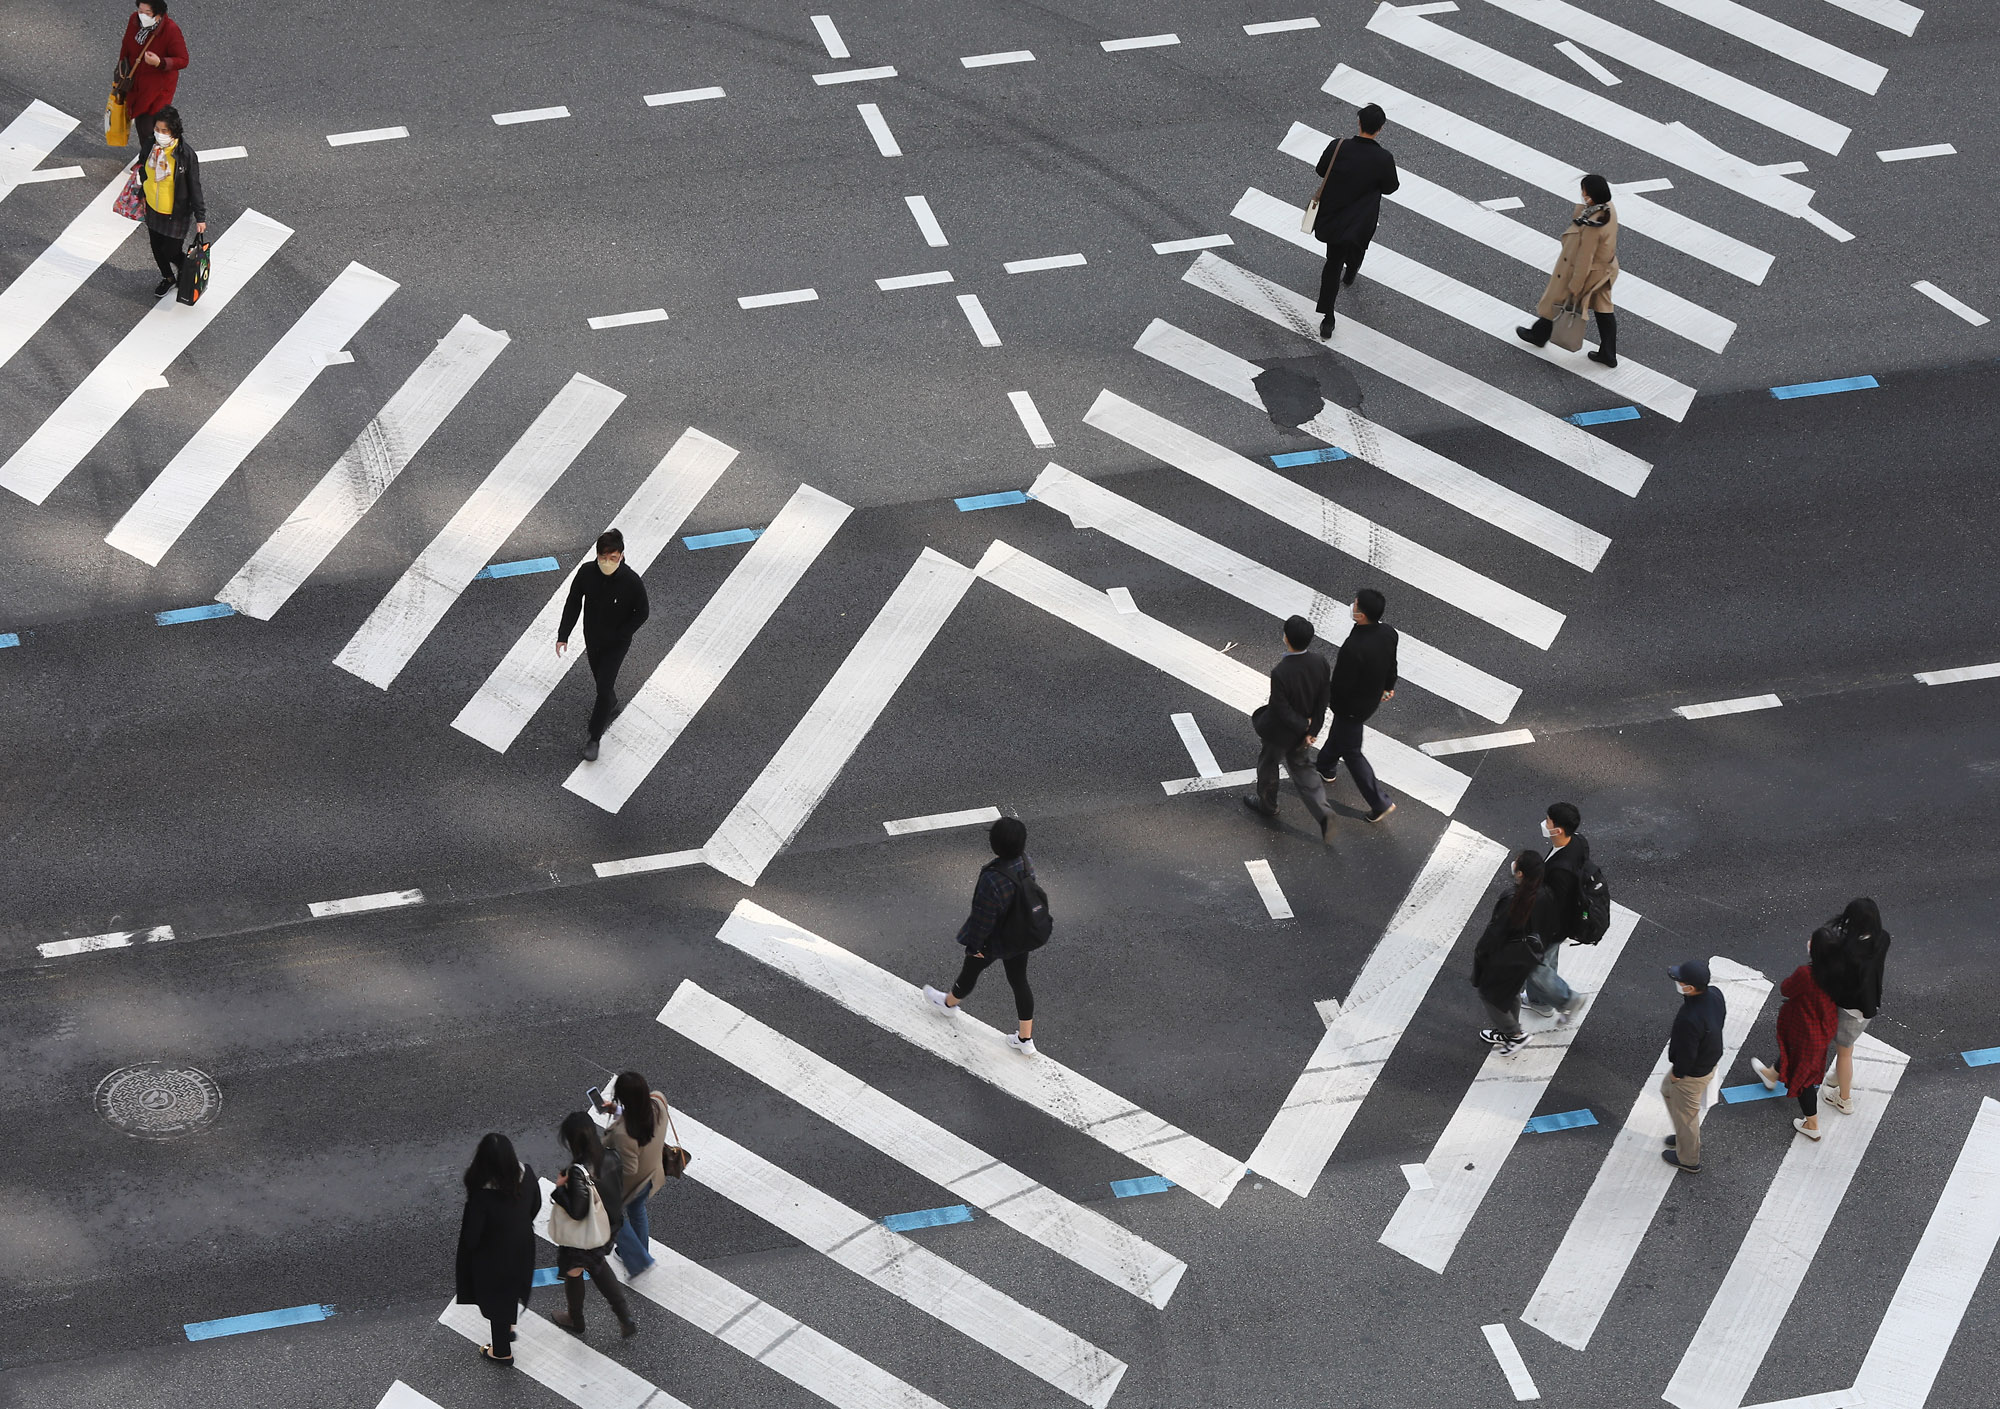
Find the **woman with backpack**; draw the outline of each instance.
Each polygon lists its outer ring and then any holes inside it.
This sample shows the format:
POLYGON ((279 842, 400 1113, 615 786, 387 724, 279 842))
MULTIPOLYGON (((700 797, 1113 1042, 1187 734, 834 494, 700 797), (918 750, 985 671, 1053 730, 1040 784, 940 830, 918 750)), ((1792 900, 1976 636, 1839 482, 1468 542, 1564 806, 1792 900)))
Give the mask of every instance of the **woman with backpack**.
POLYGON ((466 1195, 455 1265, 455 1302, 477 1306, 490 1323, 491 1339, 480 1351, 487 1359, 503 1364, 512 1363, 511 1345, 520 1310, 527 1303, 533 1283, 536 1240, 534 1224, 543 1202, 534 1169, 519 1161, 507 1136, 496 1132, 485 1134, 463 1176, 466 1195))
POLYGON ((606 1299, 619 1321, 622 1335, 629 1338, 639 1330, 630 1313, 624 1289, 611 1271, 606 1256, 623 1221, 624 1208, 622 1164, 617 1154, 604 1148, 596 1126, 586 1112, 576 1110, 564 1118, 558 1135, 571 1163, 557 1178, 552 1201, 548 1236, 558 1247, 557 1266, 568 1308, 548 1319, 577 1337, 584 1336, 584 1273, 606 1299))
POLYGON ((1026 827, 1018 818, 1002 817, 993 826, 988 836, 995 858, 979 871, 970 915, 956 938, 967 953, 958 976, 947 993, 926 984, 924 994, 929 1001, 953 1016, 974 988, 980 974, 998 959, 1014 994, 1019 1025, 1017 1033, 1006 1038, 1011 1049, 1027 1057, 1038 1053, 1032 1038, 1034 998, 1027 976, 1028 955, 1047 940, 1051 926, 1048 905, 1025 851, 1026 827))
POLYGON ((1530 849, 1518 852, 1512 867, 1513 885, 1497 895, 1489 921, 1474 949, 1472 980, 1492 1025, 1478 1035, 1505 1057, 1529 1041, 1519 1022, 1519 995, 1527 979, 1542 962, 1544 945, 1560 933, 1560 919, 1554 895, 1543 884, 1545 863, 1538 851, 1530 849))
POLYGON ((195 242, 189 235, 206 232, 205 203, 197 153, 183 138, 183 124, 177 109, 169 104, 148 119, 153 135, 151 148, 140 161, 137 173, 143 197, 143 218, 161 277, 154 296, 163 296, 178 286, 182 266, 195 242))

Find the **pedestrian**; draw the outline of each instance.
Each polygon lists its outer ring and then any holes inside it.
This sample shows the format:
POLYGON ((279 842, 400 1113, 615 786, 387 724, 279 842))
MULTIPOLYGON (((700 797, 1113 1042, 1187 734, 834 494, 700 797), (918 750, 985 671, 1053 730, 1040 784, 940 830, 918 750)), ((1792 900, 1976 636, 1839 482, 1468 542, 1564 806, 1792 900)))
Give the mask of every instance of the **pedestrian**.
POLYGON ((1583 1002, 1558 972, 1562 943, 1576 936, 1576 918, 1580 909, 1581 875, 1589 860, 1589 842, 1579 834, 1580 812, 1573 803, 1559 802, 1550 805, 1541 824, 1542 834, 1552 847, 1545 861, 1544 887, 1551 893, 1551 931, 1543 934, 1544 948, 1540 963, 1525 983, 1521 997, 1522 1005, 1544 1017, 1552 1017, 1558 1027, 1568 1026, 1583 1002))
POLYGON ((1685 1173, 1698 1173, 1701 1168, 1701 1120, 1705 1096, 1721 1059, 1726 1008, 1724 994, 1712 985, 1708 962, 1695 957, 1667 969, 1683 999, 1672 1026, 1668 1050, 1669 1070, 1660 1088, 1675 1133, 1667 1137, 1662 1158, 1685 1173))
POLYGON ((484 1357, 502 1364, 512 1363, 511 1347, 519 1312, 529 1301, 533 1280, 536 1246, 535 1221, 543 1203, 534 1169, 519 1161, 507 1136, 496 1132, 485 1134, 463 1176, 466 1198, 456 1256, 455 1302, 477 1306, 489 1322, 491 1340, 480 1348, 484 1357))
POLYGON ((1882 928, 1879 910, 1874 900, 1864 897, 1851 900, 1841 914, 1814 934, 1811 952, 1814 977, 1839 1009, 1834 1080, 1822 1088, 1820 1102, 1844 1114, 1852 1114, 1853 1046, 1880 1009, 1889 936, 1882 928))
POLYGON ((1776 1090, 1782 1080, 1787 1092, 1796 1097, 1802 1114, 1793 1120, 1794 1129, 1815 1142, 1822 1138, 1817 1119, 1819 1091, 1840 1020, 1839 1010, 1815 978, 1813 963, 1799 965, 1779 986, 1783 1001, 1778 1015, 1776 1029, 1780 1065, 1776 1070, 1752 1056, 1749 1065, 1767 1090, 1776 1090))
POLYGON ((582 615, 587 658, 596 684, 596 698, 581 756, 586 762, 598 759, 600 736, 622 709, 616 698, 616 679, 633 637, 649 616, 649 601, 640 575, 624 562, 624 539, 615 526, 597 538, 595 560, 580 565, 573 577, 560 620, 556 648, 559 658, 566 651, 571 631, 582 615))
POLYGON ((617 1153, 606 1150, 588 1112, 574 1111, 564 1118, 558 1133, 569 1163, 556 1180, 549 1226, 549 1239, 557 1245, 557 1270, 565 1292, 567 1308, 548 1319, 577 1337, 584 1336, 585 1273, 610 1305, 619 1322, 623 1338, 638 1333, 622 1286, 612 1273, 606 1257, 622 1224, 624 1207, 622 1165, 617 1153))
MULTIPOLYGON (((125 28, 114 73, 113 90, 123 96, 125 111, 139 137, 139 159, 143 162, 155 140, 154 116, 173 103, 180 71, 186 68, 190 59, 183 34, 177 22, 167 16, 168 0, 139 0, 125 28)), ((112 145, 124 146, 123 134, 106 134, 119 138, 112 145)))
POLYGON ((1032 1036, 1035 1002, 1027 972, 1029 954, 1046 942, 1053 923, 1031 860, 1025 853, 1026 827, 1018 818, 1002 817, 990 828, 989 842, 996 858, 982 868, 977 879, 970 914, 956 938, 966 952, 960 972, 947 993, 926 984, 924 994, 929 1001, 954 1016, 975 987, 979 975, 997 959, 1001 963, 1015 999, 1019 1028, 1005 1040, 1011 1049, 1030 1058, 1038 1053, 1032 1036))
POLYGON ((665 1183, 663 1157, 666 1143, 668 1108, 665 1097, 634 1070, 618 1074, 612 1092, 621 1112, 604 1133, 605 1143, 619 1156, 624 1194, 623 1221, 613 1237, 617 1253, 628 1274, 635 1277, 655 1263, 650 1251, 648 1201, 665 1183))
POLYGON ((1377 140, 1387 118, 1379 105, 1370 103, 1358 111, 1357 134, 1330 142, 1315 167, 1322 180, 1313 202, 1317 207, 1311 232, 1328 246, 1317 305, 1322 317, 1318 333, 1322 339, 1330 337, 1335 326, 1335 307, 1340 287, 1352 287, 1379 221, 1382 196, 1397 191, 1400 183, 1394 158, 1377 140))
POLYGON ((175 107, 167 105, 149 117, 146 124, 153 141, 140 163, 143 215, 156 264, 162 276, 154 296, 163 296, 177 288, 183 263, 195 242, 189 235, 206 233, 205 204, 198 154, 184 138, 182 118, 175 107))
POLYGON ((1388 798, 1363 752, 1365 725, 1381 704, 1393 698, 1397 681, 1397 631, 1380 620, 1387 606, 1383 593, 1370 587, 1357 592, 1350 609, 1354 625, 1338 649, 1331 673, 1330 702, 1333 718, 1327 741, 1319 750, 1318 762, 1323 781, 1329 788, 1336 779, 1339 762, 1346 761, 1350 776, 1368 808, 1367 822, 1378 823, 1395 811, 1396 804, 1388 798))
POLYGON ((1496 896, 1489 921, 1474 949, 1472 980, 1491 1024, 1478 1034, 1503 1056, 1511 1055, 1529 1040, 1520 1026, 1517 995, 1526 978, 1541 960, 1541 930, 1554 924, 1553 901, 1544 884, 1544 861, 1536 850, 1524 850, 1517 854, 1512 867, 1512 883, 1496 896))
POLYGON ((1565 306, 1596 315, 1600 345, 1588 358, 1612 369, 1617 366, 1617 321, 1610 291, 1620 271, 1617 256, 1618 221, 1608 181, 1599 174, 1587 174, 1581 179, 1581 200, 1561 238, 1561 250, 1554 270, 1536 310, 1537 320, 1530 326, 1517 328, 1518 337, 1539 348, 1548 343, 1555 321, 1565 306))
POLYGON ((1286 653, 1271 670, 1268 702, 1252 713, 1251 724, 1261 741, 1254 794, 1242 797, 1243 804, 1267 820, 1277 816, 1279 765, 1281 761, 1302 801, 1318 825, 1323 842, 1329 839, 1332 818, 1322 778, 1308 749, 1320 736, 1331 701, 1331 668, 1323 655, 1310 650, 1315 631, 1309 619, 1295 615, 1286 620, 1281 631, 1286 653))

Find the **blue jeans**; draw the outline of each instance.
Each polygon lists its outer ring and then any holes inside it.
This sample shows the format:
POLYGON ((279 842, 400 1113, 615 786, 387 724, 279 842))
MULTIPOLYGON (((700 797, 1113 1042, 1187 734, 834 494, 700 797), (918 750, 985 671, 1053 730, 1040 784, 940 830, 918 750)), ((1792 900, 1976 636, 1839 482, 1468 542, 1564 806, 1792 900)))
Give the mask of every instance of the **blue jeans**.
POLYGON ((648 1212, 649 1193, 637 1196, 625 1205, 623 1223, 614 1236, 614 1248, 629 1277, 636 1276, 655 1262, 649 1251, 650 1234, 648 1212))
POLYGON ((1526 980, 1524 987, 1528 1003, 1536 1007, 1568 1010, 1578 1002, 1573 991, 1558 972, 1559 944, 1548 949, 1539 965, 1526 980))

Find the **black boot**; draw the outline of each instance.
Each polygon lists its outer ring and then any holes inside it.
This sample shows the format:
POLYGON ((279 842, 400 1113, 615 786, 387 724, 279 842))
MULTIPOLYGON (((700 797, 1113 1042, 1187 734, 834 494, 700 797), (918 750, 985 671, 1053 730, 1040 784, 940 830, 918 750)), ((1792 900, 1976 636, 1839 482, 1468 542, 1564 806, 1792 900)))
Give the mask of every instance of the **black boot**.
POLYGON ((1335 323, 1335 316, 1329 312, 1322 317, 1319 327, 1319 335, 1323 340, 1331 337, 1335 323))
POLYGON ((1617 351, 1617 321, 1614 313, 1598 313, 1596 317, 1600 343, 1599 349, 1588 354, 1589 359, 1610 368, 1618 366, 1617 351))
POLYGON ((565 1276, 561 1278, 567 1306, 566 1311, 553 1314, 548 1318, 551 1323, 580 1338, 586 1333, 583 1311, 585 1296, 585 1279, 580 1276, 565 1276))
POLYGON ((1517 335, 1524 341, 1536 347, 1546 346, 1552 332, 1553 326, 1552 320, 1539 318, 1531 326, 1517 327, 1517 335))

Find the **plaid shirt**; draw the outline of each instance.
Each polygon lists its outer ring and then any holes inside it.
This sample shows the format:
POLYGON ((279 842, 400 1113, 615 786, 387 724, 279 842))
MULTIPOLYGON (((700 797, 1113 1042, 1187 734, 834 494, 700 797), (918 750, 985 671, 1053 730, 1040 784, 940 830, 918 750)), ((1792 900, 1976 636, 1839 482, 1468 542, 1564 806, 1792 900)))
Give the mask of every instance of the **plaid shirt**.
POLYGON ((988 939, 1011 906, 1018 891, 1021 875, 1032 874, 1032 867, 1025 856, 982 868, 975 889, 970 915, 958 934, 956 941, 972 954, 984 953, 988 939))

